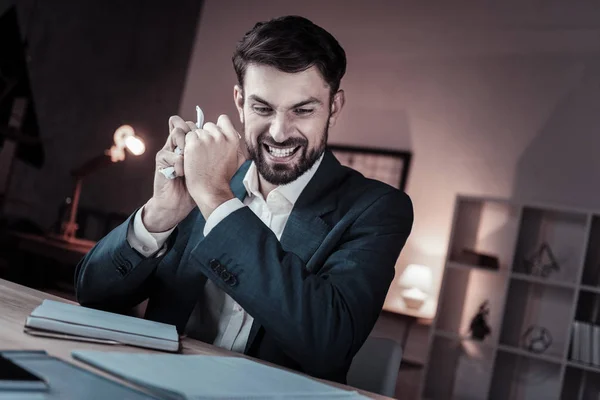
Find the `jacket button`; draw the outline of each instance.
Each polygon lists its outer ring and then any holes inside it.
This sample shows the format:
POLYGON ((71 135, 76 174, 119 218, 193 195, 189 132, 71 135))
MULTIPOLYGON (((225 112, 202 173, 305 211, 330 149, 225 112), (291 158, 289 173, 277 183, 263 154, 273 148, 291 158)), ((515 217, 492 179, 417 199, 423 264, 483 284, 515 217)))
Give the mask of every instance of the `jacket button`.
POLYGON ((229 279, 225 281, 228 285, 232 287, 236 285, 237 285, 238 282, 236 277, 235 276, 231 274, 230 279, 229 279))
POLYGON ((121 274, 119 275, 124 276, 126 275, 128 271, 126 266, 124 265, 126 264, 121 264, 117 266, 117 271, 121 274))
POLYGON ((210 268, 214 271, 216 271, 221 267, 221 263, 217 260, 215 259, 211 259, 209 262, 209 264, 210 268))
POLYGON ((226 270, 222 270, 220 273, 220 278, 226 282, 232 278, 232 274, 226 270))

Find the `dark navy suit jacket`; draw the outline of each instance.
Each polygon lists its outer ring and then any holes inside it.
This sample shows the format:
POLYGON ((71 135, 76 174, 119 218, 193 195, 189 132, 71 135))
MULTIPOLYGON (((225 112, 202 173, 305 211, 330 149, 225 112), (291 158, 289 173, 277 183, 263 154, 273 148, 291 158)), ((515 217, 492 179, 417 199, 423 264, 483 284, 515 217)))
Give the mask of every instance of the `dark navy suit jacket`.
MULTIPOLYGON (((81 305, 111 310, 132 307, 149 297, 145 318, 175 325, 182 332, 208 278, 213 281, 255 318, 246 349, 246 354, 321 378, 344 383, 350 363, 374 326, 393 278, 397 259, 412 228, 413 212, 411 201, 406 194, 385 184, 365 178, 354 170, 343 167, 328 150, 319 168, 295 204, 280 240, 248 207, 235 211, 223 220, 205 237, 203 231, 205 220, 196 207, 177 227, 167 242, 168 250, 163 256, 145 258, 131 248, 126 239, 131 217, 96 244, 78 265, 75 275, 77 298, 81 305)), ((250 164, 246 162, 230 181, 233 192, 240 200, 247 196, 242 180, 250 164)))

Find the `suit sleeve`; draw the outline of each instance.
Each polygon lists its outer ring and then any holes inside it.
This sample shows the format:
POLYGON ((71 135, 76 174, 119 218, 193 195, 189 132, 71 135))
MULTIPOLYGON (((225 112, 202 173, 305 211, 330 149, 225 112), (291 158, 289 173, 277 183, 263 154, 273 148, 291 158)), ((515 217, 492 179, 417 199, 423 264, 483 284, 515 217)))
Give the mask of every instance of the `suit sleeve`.
POLYGON ((206 275, 232 297, 264 327, 280 344, 287 354, 299 363, 306 372, 318 376, 348 364, 370 332, 380 312, 395 271, 395 264, 411 230, 413 219, 412 205, 408 196, 400 192, 391 192, 377 199, 361 213, 347 229, 318 272, 312 273, 308 271, 304 262, 292 252, 286 252, 272 231, 246 207, 236 211, 215 226, 209 235, 192 252, 192 256, 206 275))
POLYGON ((116 228, 96 244, 78 264, 75 273, 75 281, 76 299, 81 305, 110 310, 120 310, 130 308, 138 304, 149 296, 151 277, 162 257, 144 257, 130 246, 127 240, 128 231, 133 223, 134 213, 122 224, 116 228))

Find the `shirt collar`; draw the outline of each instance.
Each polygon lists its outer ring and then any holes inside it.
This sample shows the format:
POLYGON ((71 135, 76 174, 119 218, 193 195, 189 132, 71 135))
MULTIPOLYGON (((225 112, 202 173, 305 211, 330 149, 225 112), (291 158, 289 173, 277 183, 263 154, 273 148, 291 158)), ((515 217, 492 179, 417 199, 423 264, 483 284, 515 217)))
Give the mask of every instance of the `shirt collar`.
MULTIPOLYGON (((292 207, 298 199, 302 192, 316 172, 322 161, 324 156, 324 152, 317 160, 312 167, 295 180, 287 184, 279 186, 272 191, 277 191, 287 199, 291 203, 292 207)), ((262 197, 259 188, 258 170, 254 161, 253 160, 243 180, 248 195, 262 197)))

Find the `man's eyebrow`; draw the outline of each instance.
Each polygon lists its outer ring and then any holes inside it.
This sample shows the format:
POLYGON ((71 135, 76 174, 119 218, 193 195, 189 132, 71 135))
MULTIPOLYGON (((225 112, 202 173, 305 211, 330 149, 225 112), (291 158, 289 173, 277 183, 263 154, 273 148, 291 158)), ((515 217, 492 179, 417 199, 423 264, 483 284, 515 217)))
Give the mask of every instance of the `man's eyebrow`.
POLYGON ((302 101, 296 104, 291 107, 292 109, 297 108, 299 108, 306 105, 314 104, 321 105, 322 103, 320 100, 314 97, 310 97, 309 99, 302 101))
POLYGON ((263 104, 264 105, 269 106, 267 107, 273 108, 267 101, 263 99, 258 96, 254 94, 249 96, 249 100, 252 100, 263 104))
MULTIPOLYGON (((312 96, 306 100, 300 102, 295 104, 291 107, 292 109, 301 107, 307 105, 312 104, 316 104, 320 105, 323 103, 318 99, 312 96)), ((249 100, 252 100, 262 104, 271 108, 274 108, 269 102, 254 94, 249 96, 249 100)))

